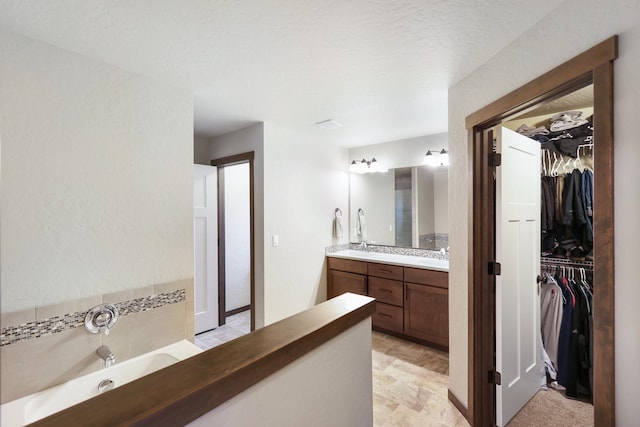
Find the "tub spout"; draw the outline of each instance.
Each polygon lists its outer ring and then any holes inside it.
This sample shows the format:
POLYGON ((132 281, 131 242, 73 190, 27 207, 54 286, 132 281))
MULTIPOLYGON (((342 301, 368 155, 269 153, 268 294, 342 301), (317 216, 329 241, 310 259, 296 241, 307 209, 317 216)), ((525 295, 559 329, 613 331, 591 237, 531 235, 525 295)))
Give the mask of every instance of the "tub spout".
POLYGON ((103 345, 98 348, 96 352, 104 362, 104 367, 108 367, 112 366, 115 362, 116 361, 116 357, 113 353, 107 346, 103 345))

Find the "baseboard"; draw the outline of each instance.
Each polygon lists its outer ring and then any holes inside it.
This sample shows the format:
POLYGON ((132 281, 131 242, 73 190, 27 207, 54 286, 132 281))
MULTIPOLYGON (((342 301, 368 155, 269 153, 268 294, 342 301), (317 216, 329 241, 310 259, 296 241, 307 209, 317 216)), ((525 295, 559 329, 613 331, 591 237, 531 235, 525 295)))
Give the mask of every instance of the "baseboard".
POLYGON ((225 317, 234 316, 232 315, 238 314, 245 311, 250 310, 251 306, 249 305, 241 307, 228 311, 229 312, 225 312, 225 317))
POLYGON ((462 404, 456 396, 452 393, 450 389, 448 389, 448 399, 464 417, 469 422, 470 422, 467 408, 462 404))

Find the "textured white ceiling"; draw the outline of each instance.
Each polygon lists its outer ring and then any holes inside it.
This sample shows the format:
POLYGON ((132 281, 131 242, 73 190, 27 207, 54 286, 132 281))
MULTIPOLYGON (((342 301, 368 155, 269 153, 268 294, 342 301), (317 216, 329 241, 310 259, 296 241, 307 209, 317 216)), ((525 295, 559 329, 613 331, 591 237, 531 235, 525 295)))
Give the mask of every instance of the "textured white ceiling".
POLYGON ((594 106, 593 86, 592 84, 583 88, 561 97, 538 106, 535 108, 515 118, 516 119, 522 119, 539 116, 555 114, 559 112, 580 109, 594 106))
POLYGON ((121 68, 191 90, 194 94, 195 133, 202 135, 218 135, 261 121, 271 121, 289 128, 317 134, 331 143, 347 146, 357 146, 442 132, 447 130, 447 89, 491 57, 560 4, 562 0, 352 0, 20 0, 0 0, 0 27, 113 64, 121 68), (313 123, 330 118, 345 124, 341 128, 329 130, 316 127, 313 123))

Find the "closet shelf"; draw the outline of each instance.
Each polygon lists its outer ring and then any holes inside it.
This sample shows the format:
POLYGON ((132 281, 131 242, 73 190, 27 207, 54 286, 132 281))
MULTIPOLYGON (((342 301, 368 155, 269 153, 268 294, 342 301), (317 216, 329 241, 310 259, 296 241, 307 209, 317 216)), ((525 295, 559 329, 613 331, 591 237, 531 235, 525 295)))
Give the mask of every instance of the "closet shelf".
POLYGON ((569 259, 557 258, 541 257, 541 266, 562 266, 575 267, 589 269, 593 270, 593 261, 577 261, 569 259))

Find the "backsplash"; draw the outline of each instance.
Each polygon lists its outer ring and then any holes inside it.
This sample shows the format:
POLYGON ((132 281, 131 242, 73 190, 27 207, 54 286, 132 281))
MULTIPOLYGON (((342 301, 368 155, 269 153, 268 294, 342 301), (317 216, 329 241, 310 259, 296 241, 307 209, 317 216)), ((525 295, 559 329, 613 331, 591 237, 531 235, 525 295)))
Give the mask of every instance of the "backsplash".
MULTIPOLYGON (((437 250, 432 250, 421 248, 411 248, 391 246, 368 244, 366 250, 370 252, 387 253, 392 254, 423 257, 444 260, 449 260, 448 253, 443 253, 437 250)), ((344 250, 363 250, 359 243, 349 243, 351 244, 346 244, 330 246, 325 248, 325 253, 332 253, 344 250)))
POLYGON ((419 247, 426 249, 439 251, 441 249, 447 249, 449 246, 449 235, 446 233, 428 233, 430 234, 419 235, 419 247))

